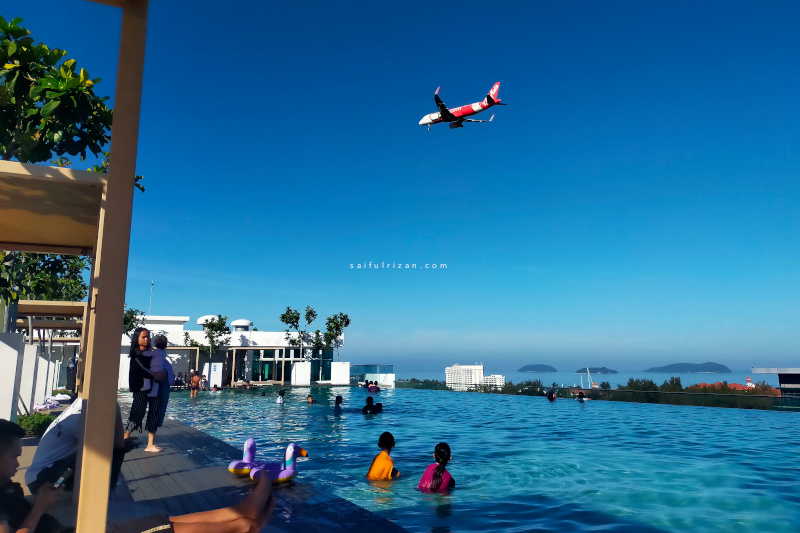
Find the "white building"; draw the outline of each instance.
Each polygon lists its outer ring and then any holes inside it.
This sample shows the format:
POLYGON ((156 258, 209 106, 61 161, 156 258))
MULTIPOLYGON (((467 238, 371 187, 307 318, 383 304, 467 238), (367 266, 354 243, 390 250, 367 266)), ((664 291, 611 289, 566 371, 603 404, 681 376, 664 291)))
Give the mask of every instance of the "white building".
POLYGON ((454 366, 446 367, 445 371, 446 377, 446 385, 453 390, 464 391, 473 388, 477 385, 483 385, 483 364, 467 365, 454 364, 454 366))
POLYGON ((490 386, 498 389, 502 388, 505 384, 505 376, 499 375, 493 374, 495 375, 483 376, 483 384, 486 386, 490 386))
MULTIPOLYGON (((252 321, 242 319, 231 321, 232 330, 229 341, 217 353, 210 356, 200 354, 197 348, 186 347, 185 336, 202 345, 207 343, 203 330, 187 330, 183 327, 190 317, 186 316, 145 316, 143 326, 151 331, 151 339, 160 334, 168 336, 168 357, 176 374, 187 376, 190 370, 197 370, 208 376, 210 386, 224 386, 247 382, 255 384, 276 383, 296 385, 308 385, 312 383, 336 385, 350 385, 350 362, 333 361, 333 352, 319 350, 315 352, 304 344, 302 355, 298 346, 290 346, 284 332, 252 331, 252 321)), ((129 357, 131 339, 123 334, 121 346, 118 388, 128 389, 129 357)), ((209 315, 198 318, 197 324, 201 326, 216 315, 209 315)))
POLYGON ((484 385, 496 388, 502 388, 505 384, 505 377, 501 375, 497 375, 483 376, 483 364, 467 365, 454 364, 454 366, 446 367, 445 371, 446 377, 446 385, 450 388, 457 391, 464 391, 472 389, 479 385, 484 385))

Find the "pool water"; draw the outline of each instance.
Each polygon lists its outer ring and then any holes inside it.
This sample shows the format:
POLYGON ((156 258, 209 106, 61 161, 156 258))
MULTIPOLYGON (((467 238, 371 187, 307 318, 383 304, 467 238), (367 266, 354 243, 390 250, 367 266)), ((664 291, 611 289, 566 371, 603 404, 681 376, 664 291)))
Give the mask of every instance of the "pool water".
POLYGON ((559 400, 552 403, 541 397, 533 397, 403 389, 382 391, 372 395, 385 406, 383 414, 362 416, 367 391, 348 387, 287 388, 285 404, 276 404, 277 389, 233 391, 203 393, 191 400, 187 392, 172 393, 167 415, 240 448, 248 437, 257 439, 258 460, 279 461, 288 442, 297 442, 309 452, 309 459, 300 459, 298 482, 355 502, 410 531, 460 532, 487 531, 731 532, 796 532, 800 526, 800 419, 796 413, 596 401, 559 400), (415 488, 439 441, 449 443, 453 456, 448 468, 458 485, 447 495, 421 493, 415 488), (364 476, 378 450, 377 439, 383 431, 392 431, 398 446, 390 453, 401 476, 393 482, 368 482, 364 476), (344 413, 335 417, 332 409, 337 393, 345 397, 344 413), (309 406, 304 399, 311 393, 320 403, 309 406))

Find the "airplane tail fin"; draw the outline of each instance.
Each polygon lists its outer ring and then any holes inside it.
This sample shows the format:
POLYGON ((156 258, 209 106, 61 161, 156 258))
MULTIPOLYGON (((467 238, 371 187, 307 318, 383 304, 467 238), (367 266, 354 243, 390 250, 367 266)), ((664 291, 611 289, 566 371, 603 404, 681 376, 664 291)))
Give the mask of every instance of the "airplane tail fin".
POLYGON ((496 82, 493 86, 487 95, 485 100, 488 106, 497 105, 506 105, 501 103, 501 101, 498 97, 499 92, 500 82, 496 82))

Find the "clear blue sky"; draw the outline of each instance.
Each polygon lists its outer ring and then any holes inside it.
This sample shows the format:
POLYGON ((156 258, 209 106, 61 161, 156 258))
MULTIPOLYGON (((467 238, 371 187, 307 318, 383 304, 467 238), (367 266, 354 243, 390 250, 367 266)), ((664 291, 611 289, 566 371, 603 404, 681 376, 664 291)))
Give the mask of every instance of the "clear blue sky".
MULTIPOLYGON (((588 365, 636 370, 667 363, 716 361, 737 369, 753 366, 800 366, 800 73, 800 2, 474 2, 335 2, 151 1, 138 165, 148 191, 135 197, 127 304, 147 311, 151 278, 156 279, 151 314, 221 315, 252 320, 260 330, 283 330, 278 318, 285 307, 315 306, 322 318, 342 310, 353 318, 341 356, 350 361, 393 363, 401 370, 483 361, 490 371, 512 370, 529 363, 548 363, 560 369, 588 365), (417 121, 434 110, 435 88, 450 108, 480 100, 495 81, 502 81, 495 121, 451 131, 443 124, 426 131, 417 121), (416 262, 417 270, 350 269, 351 262, 416 262), (423 269, 425 263, 448 264, 446 269, 423 269)), ((67 50, 91 75, 104 78, 97 91, 113 96, 119 17, 114 9, 81 1, 6 0, 0 13, 8 19, 21 15, 37 40, 67 50)))

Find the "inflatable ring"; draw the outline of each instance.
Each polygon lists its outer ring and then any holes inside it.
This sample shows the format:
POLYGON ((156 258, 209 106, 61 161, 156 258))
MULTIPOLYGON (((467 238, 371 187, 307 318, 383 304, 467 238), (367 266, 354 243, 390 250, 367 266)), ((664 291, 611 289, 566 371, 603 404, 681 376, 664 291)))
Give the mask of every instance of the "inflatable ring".
POLYGON ((255 461, 256 443, 254 439, 250 438, 244 443, 243 452, 243 459, 239 461, 234 461, 229 464, 228 468, 231 473, 238 476, 249 476, 252 470, 256 465, 255 461))
POLYGON ((256 480, 263 476, 267 476, 274 484, 287 482, 296 477, 298 473, 297 466, 297 456, 308 457, 307 451, 293 442, 288 445, 286 449, 284 461, 271 463, 259 462, 250 472, 251 479, 256 480))

